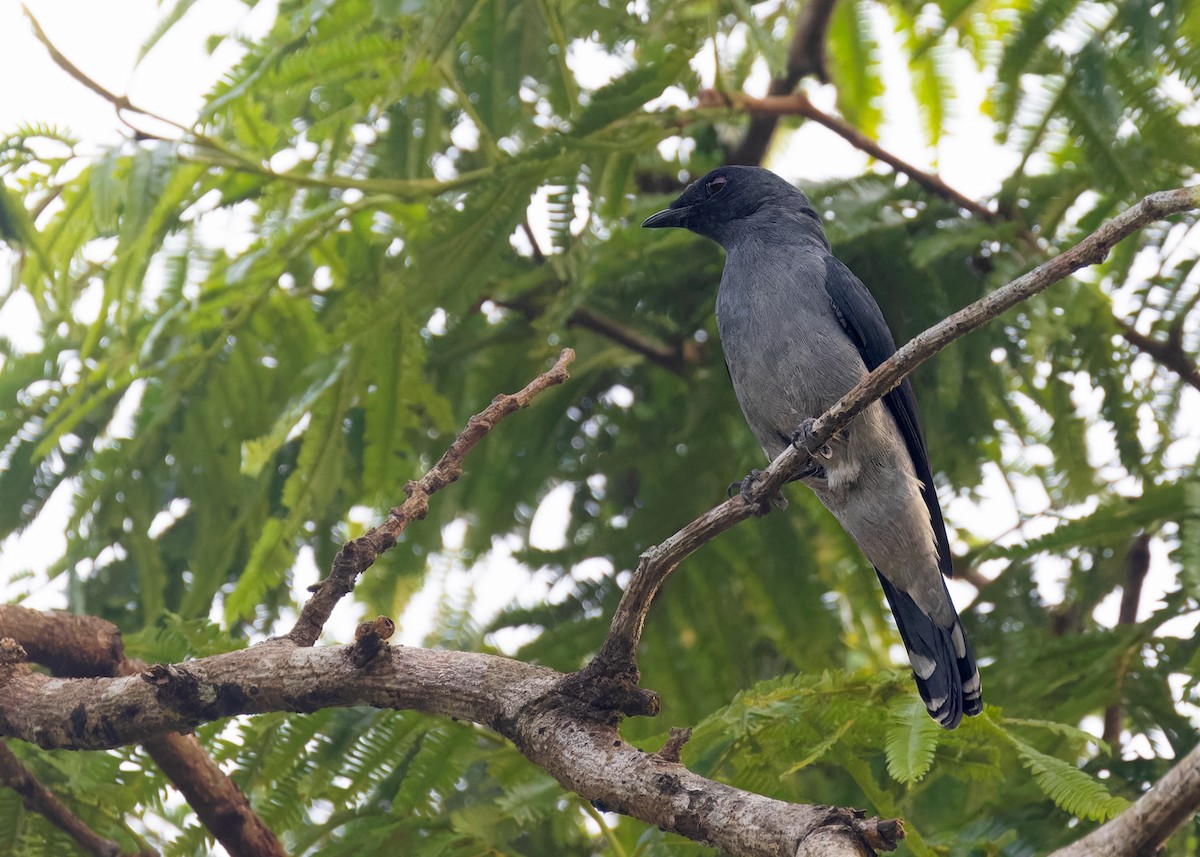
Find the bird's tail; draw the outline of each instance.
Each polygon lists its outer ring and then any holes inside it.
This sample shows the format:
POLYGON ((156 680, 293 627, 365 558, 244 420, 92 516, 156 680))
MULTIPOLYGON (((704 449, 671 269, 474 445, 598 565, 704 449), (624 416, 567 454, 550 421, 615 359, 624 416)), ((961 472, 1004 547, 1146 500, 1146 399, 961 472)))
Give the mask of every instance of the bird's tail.
POLYGON ((981 683, 974 657, 957 615, 950 629, 941 627, 919 607, 911 596, 895 587, 877 568, 877 573, 908 653, 919 692, 932 718, 946 729, 958 727, 963 715, 978 715, 982 710, 981 683))

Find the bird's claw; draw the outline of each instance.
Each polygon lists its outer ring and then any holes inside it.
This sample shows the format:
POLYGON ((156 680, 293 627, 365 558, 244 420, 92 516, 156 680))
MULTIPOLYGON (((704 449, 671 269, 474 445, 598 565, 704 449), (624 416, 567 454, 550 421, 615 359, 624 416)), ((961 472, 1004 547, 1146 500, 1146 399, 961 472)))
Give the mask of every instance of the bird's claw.
MULTIPOLYGON (((831 444, 827 443, 815 449, 811 447, 815 419, 807 418, 799 424, 796 430, 792 433, 791 440, 792 445, 801 450, 806 452, 814 458, 819 457, 829 461, 833 456, 833 449, 831 444)), ((842 432, 838 432, 833 435, 833 440, 842 440, 846 435, 842 432)))
POLYGON ((731 498, 738 492, 745 502, 756 507, 756 515, 761 516, 767 514, 770 510, 769 506, 782 510, 787 508, 789 502, 777 491, 772 497, 761 500, 755 500, 751 495, 753 487, 762 475, 762 471, 758 469, 753 469, 739 482, 731 482, 727 490, 727 496, 731 498))

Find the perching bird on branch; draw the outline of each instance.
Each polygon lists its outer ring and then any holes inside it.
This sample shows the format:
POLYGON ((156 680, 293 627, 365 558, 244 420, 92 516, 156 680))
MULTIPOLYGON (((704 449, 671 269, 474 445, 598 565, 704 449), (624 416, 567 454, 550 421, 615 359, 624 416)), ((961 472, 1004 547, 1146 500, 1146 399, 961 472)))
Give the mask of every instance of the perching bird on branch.
MULTIPOLYGON (((732 166, 716 169, 691 185, 669 208, 646 219, 644 227, 682 227, 720 243, 727 255, 717 299, 717 321, 728 369, 745 418, 767 456, 773 460, 792 443, 804 448, 813 422, 870 371, 895 352, 896 346, 878 305, 862 282, 832 254, 817 212, 804 194, 766 169, 732 166)), ((874 565, 906 648, 920 694, 933 718, 946 728, 955 728, 964 716, 982 711, 981 685, 976 663, 942 576, 952 575, 951 554, 912 388, 907 379, 817 451, 798 479, 812 489, 874 565)), ((747 491, 759 471, 752 471, 742 486, 747 491)))

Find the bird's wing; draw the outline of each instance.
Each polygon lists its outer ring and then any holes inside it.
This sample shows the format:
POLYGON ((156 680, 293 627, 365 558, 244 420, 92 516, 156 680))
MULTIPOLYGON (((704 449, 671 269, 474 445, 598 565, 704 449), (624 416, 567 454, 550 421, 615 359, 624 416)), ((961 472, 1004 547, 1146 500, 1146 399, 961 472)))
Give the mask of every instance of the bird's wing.
MULTIPOLYGON (((879 307, 867 288, 848 268, 830 254, 826 259, 825 286, 838 319, 856 346, 868 370, 873 370, 896 351, 895 342, 879 307)), ((922 486, 922 495, 928 509, 937 544, 940 570, 948 577, 952 576, 952 563, 946 530, 931 471, 926 443, 913 390, 906 378, 901 384, 884 396, 883 400, 900 430, 922 486)))

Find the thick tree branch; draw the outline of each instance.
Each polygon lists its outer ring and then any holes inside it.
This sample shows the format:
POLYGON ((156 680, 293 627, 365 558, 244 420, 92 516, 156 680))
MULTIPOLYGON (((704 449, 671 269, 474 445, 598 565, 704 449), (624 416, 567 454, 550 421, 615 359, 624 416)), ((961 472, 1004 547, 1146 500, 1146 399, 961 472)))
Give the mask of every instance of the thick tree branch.
MULTIPOLYGON (((146 751, 187 801, 205 827, 233 857, 287 857, 278 839, 251 807, 244 793, 217 765, 193 735, 168 734, 147 737, 143 744, 146 751)), ((79 616, 58 611, 47 613, 11 605, 0 605, 0 638, 11 639, 22 645, 30 661, 46 666, 59 676, 88 677, 138 674, 146 669, 145 663, 124 658, 123 643, 117 626, 97 617, 79 616)))
POLYGON ((1182 759, 1128 809, 1085 837, 1052 853, 1049 857, 1138 857, 1157 854, 1170 837, 1200 810, 1200 747, 1196 747, 1182 759))
POLYGON ((10 605, 0 605, 0 638, 13 638, 24 648, 30 661, 41 664, 58 676, 71 677, 113 676, 117 673, 124 659, 123 644, 119 629, 111 623, 98 617, 82 616, 59 611, 44 612, 10 605))
POLYGON ((287 857, 287 853, 274 833, 253 809, 244 793, 220 768, 194 735, 167 733, 146 738, 142 745, 155 763, 184 797, 204 827, 234 857, 287 857))
MULTIPOLYGON (((789 95, 805 76, 814 75, 823 82, 827 81, 825 38, 837 0, 808 0, 798 16, 788 52, 786 72, 781 76, 774 78, 769 85, 768 97, 789 95)), ((778 114, 760 113, 752 115, 741 143, 727 154, 727 163, 754 165, 761 164, 768 150, 778 122, 778 114)))
MULTIPOLYGON (((810 448, 819 448, 858 414, 895 387, 925 361, 950 344, 1083 267, 1103 262, 1112 246, 1149 222, 1200 207, 1200 186, 1153 193, 1103 225, 1073 247, 917 335, 846 394, 814 423, 810 448)), ((758 514, 785 483, 801 470, 810 457, 807 451, 790 447, 772 462, 752 488, 749 501, 739 495, 704 513, 659 545, 645 552, 620 602, 601 650, 585 672, 601 675, 620 675, 637 680, 636 651, 652 600, 678 563, 711 539, 748 517, 758 514)))
POLYGON ((0 667, 0 734, 21 738, 47 748, 102 749, 140 741, 229 716, 277 711, 310 712, 329 707, 362 705, 420 711, 484 724, 512 741, 523 754, 570 789, 601 806, 745 857, 789 857, 818 854, 855 857, 893 848, 904 833, 899 822, 864 818, 856 812, 838 808, 789 804, 710 781, 657 754, 647 754, 622 741, 616 728, 621 712, 596 707, 596 699, 577 697, 578 682, 550 669, 490 655, 384 646, 364 667, 356 666, 356 645, 300 649, 278 639, 255 647, 174 665, 156 665, 139 674, 115 678, 60 680, 37 674, 18 663, 0 667))
POLYGON ((309 646, 314 643, 339 600, 353 590, 357 577, 373 564, 380 554, 391 548, 411 521, 423 519, 427 515, 429 496, 461 478, 463 458, 504 418, 529 404, 535 396, 552 386, 563 383, 568 378, 567 367, 575 357, 574 350, 567 348, 562 351, 554 367, 540 375, 518 393, 498 395, 488 407, 472 417, 453 443, 428 473, 418 480, 407 483, 404 488, 407 499, 398 507, 392 509, 384 523, 342 546, 335 558, 330 575, 314 586, 312 595, 304 606, 294 627, 285 638, 298 646, 309 646))
POLYGON ((122 853, 118 844, 97 834, 43 785, 36 778, 2 741, 0 741, 0 781, 19 794, 26 809, 39 814, 73 838, 85 853, 99 857, 117 857, 122 853))

